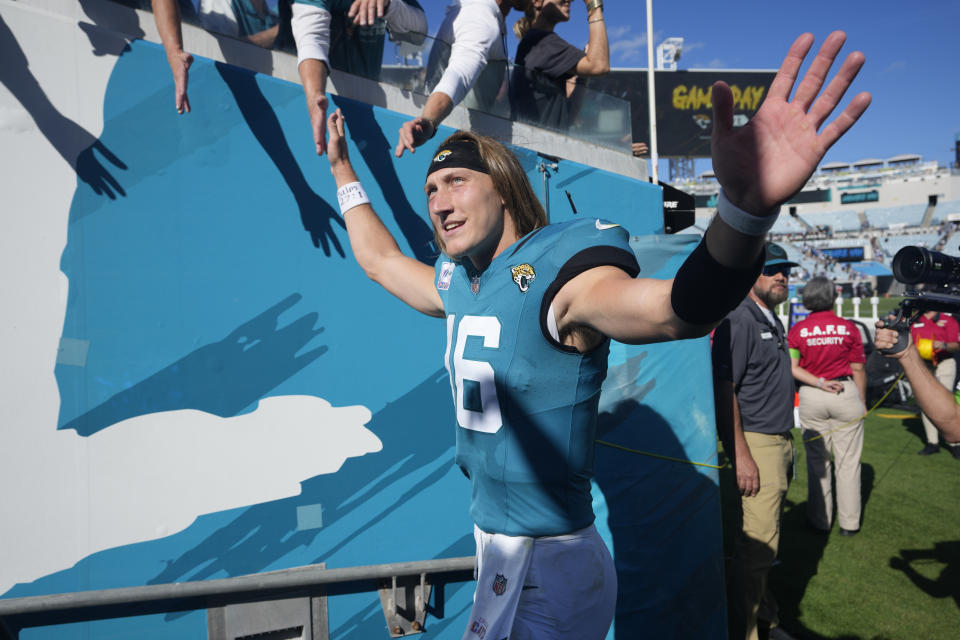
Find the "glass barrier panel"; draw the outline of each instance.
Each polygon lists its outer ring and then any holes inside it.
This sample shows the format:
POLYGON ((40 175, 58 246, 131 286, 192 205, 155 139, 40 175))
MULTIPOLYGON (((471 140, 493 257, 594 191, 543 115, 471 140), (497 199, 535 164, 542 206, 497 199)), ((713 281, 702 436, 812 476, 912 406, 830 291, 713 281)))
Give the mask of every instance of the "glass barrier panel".
MULTIPOLYGON (((505 61, 495 61, 488 64, 462 103, 468 108, 559 132, 572 137, 626 153, 631 153, 631 118, 629 101, 590 88, 581 82, 557 82, 536 71, 513 65, 505 61)), ((428 95, 439 81, 449 61, 450 45, 427 36, 422 43, 394 42, 386 47, 379 80, 417 94, 428 95)))
MULTIPOLYGON (((581 140, 626 153, 631 153, 630 102, 585 86, 583 82, 553 80, 533 70, 514 66, 505 60, 495 60, 488 63, 462 102, 467 108, 555 131, 581 140)), ((427 96, 439 82, 449 62, 451 47, 448 43, 417 33, 391 33, 382 19, 372 26, 356 27, 343 12, 335 11, 331 14, 329 64, 334 69, 398 87, 411 93, 427 96)), ((283 50, 296 55, 290 24, 290 4, 284 0, 163 0, 178 5, 182 20, 216 34, 245 40, 265 48, 283 50)), ((113 0, 119 4, 150 10, 152 0, 113 0)))

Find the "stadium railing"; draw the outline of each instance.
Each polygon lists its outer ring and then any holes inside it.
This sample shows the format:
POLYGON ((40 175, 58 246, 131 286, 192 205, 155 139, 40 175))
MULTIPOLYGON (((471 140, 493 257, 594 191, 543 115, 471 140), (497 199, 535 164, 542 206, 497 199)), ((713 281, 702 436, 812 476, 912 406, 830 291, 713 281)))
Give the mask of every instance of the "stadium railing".
MULTIPOLYGON (((463 557, 330 569, 315 565, 221 579, 0 599, 0 640, 18 640, 20 629, 115 618, 208 609, 208 629, 212 631, 224 629, 225 608, 240 605, 286 602, 300 598, 305 617, 268 615, 258 608, 252 615, 259 620, 270 617, 280 618, 276 631, 296 626, 311 627, 313 640, 329 638, 325 598, 332 596, 379 591, 387 628, 391 638, 422 631, 426 612, 442 619, 444 604, 443 586, 448 583, 473 581, 474 556, 463 557), (434 605, 430 604, 432 589, 434 605)), ((259 629, 258 634, 271 633, 272 629, 259 629)), ((217 640, 219 634, 211 633, 210 640, 217 640)))

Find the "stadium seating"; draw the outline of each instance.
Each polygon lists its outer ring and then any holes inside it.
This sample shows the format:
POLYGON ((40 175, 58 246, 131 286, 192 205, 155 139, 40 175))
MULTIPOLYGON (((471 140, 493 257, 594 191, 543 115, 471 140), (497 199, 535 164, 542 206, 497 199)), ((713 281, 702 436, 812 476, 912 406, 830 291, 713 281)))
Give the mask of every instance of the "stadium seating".
POLYGON ((939 233, 926 233, 918 233, 890 236, 885 236, 880 239, 880 244, 888 255, 892 257, 903 247, 911 245, 917 245, 932 248, 938 243, 941 237, 939 233))
POLYGON ((960 214, 960 200, 954 200, 952 201, 939 202, 936 206, 932 220, 935 222, 944 222, 950 214, 960 214))
POLYGON ((770 233, 775 234, 782 234, 803 233, 808 229, 799 221, 788 215, 780 215, 772 228, 770 233))
POLYGON ((855 210, 847 209, 847 210, 813 213, 802 213, 801 217, 808 223, 815 226, 829 226, 835 231, 859 231, 862 227, 858 216, 855 210))
POLYGON ((865 210, 865 214, 871 227, 878 229, 884 229, 899 225, 907 227, 920 226, 926 209, 927 204, 912 204, 893 207, 879 207, 865 210))

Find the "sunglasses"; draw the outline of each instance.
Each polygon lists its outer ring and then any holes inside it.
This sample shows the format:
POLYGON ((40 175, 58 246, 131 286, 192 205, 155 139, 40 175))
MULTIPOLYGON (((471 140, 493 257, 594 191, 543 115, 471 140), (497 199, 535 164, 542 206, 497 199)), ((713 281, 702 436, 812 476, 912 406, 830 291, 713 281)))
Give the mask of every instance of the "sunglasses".
POLYGON ((781 274, 788 277, 792 268, 790 265, 779 264, 781 265, 774 265, 764 266, 761 273, 765 276, 773 276, 777 274, 781 274))

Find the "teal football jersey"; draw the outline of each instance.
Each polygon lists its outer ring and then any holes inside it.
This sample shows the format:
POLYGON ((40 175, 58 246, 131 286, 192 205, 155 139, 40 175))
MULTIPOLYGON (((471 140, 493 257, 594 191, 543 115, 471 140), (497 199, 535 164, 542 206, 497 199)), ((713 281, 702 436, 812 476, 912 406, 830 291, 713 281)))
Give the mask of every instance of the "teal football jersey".
POLYGON ((549 306, 561 285, 588 269, 604 265, 618 266, 634 277, 640 271, 624 228, 592 218, 550 225, 533 231, 497 256, 483 272, 477 272, 468 259, 458 263, 442 254, 436 265, 436 284, 446 312, 447 345, 444 359, 450 378, 457 419, 456 461, 472 483, 471 517, 483 531, 528 536, 559 535, 587 527, 594 521, 590 491, 598 401, 607 366, 609 341, 583 355, 551 338, 549 306))

